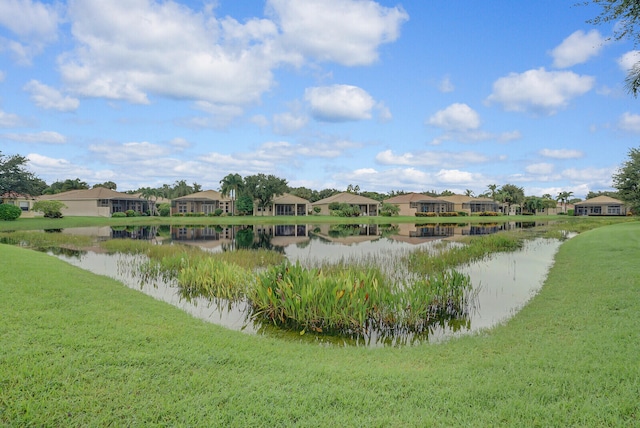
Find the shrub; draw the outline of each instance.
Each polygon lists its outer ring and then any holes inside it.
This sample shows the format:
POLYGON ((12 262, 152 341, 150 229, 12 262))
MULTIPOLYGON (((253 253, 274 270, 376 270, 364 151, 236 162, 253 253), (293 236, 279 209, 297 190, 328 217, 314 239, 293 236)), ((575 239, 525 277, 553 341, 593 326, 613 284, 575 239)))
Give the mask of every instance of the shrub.
POLYGON ((34 203, 33 208, 34 211, 42 212, 45 218, 62 218, 63 216, 61 212, 62 208, 66 208, 65 204, 59 201, 51 200, 42 200, 34 203))
POLYGON ((122 212, 114 212, 112 215, 113 218, 118 218, 127 217, 126 213, 122 212))
POLYGON ((158 212, 160 216, 165 217, 170 217, 171 205, 170 203, 162 203, 158 205, 158 212))
POLYGON ((321 212, 321 208, 317 206, 315 207, 313 207, 313 213, 315 214, 319 214, 321 212))
POLYGON ((459 211, 457 212, 458 216, 468 216, 469 214, 468 212, 464 211, 459 211))
POLYGON ((127 210, 125 211, 126 217, 134 217, 136 216, 136 212, 133 210, 127 210))
POLYGON ((385 216, 397 216, 400 210, 399 206, 394 204, 387 203, 383 203, 381 208, 380 211, 380 215, 385 216))
POLYGON ((417 217, 437 217, 437 213, 433 212, 416 212, 415 215, 417 217))
POLYGON ((502 214, 498 212, 486 211, 485 211, 480 213, 479 212, 479 216, 499 216, 502 214))
POLYGON ((444 217, 456 217, 458 216, 458 212, 443 212, 439 214, 441 215, 439 216, 444 217))
POLYGON ((23 211, 20 208, 14 205, 8 204, 0 204, 0 220, 8 221, 12 221, 18 219, 23 211))

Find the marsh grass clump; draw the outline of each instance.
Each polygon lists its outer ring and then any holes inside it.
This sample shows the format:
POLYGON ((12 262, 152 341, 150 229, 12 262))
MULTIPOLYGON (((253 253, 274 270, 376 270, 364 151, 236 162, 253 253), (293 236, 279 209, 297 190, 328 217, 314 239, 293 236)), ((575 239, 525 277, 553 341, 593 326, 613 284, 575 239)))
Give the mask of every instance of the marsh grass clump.
POLYGON ((300 263, 292 264, 284 263, 273 267, 258 275, 255 286, 250 290, 249 299, 255 317, 265 319, 281 327, 332 334, 353 335, 363 335, 372 326, 381 331, 400 330, 418 332, 426 331, 428 326, 446 313, 456 317, 464 312, 465 296, 471 286, 469 277, 456 272, 447 272, 409 284, 401 284, 390 280, 377 267, 339 269, 305 268, 300 263))
POLYGON ((474 237, 463 241, 463 245, 449 245, 445 248, 441 246, 436 254, 428 249, 418 249, 407 256, 407 262, 410 270, 417 273, 424 274, 431 274, 445 271, 454 267, 481 260, 493 253, 514 251, 521 248, 524 243, 524 236, 519 236, 515 234, 497 233, 498 234, 487 235, 479 237, 474 237))
POLYGON ((93 242, 92 237, 81 235, 75 235, 37 231, 15 231, 11 232, 0 232, 0 243, 40 249, 48 249, 60 247, 65 247, 78 248, 90 246, 93 242))
POLYGON ((183 293, 192 297, 195 296, 222 298, 232 301, 238 300, 246 295, 247 289, 252 279, 251 271, 232 263, 210 257, 191 261, 187 259, 183 264, 177 276, 178 283, 181 288, 183 293))

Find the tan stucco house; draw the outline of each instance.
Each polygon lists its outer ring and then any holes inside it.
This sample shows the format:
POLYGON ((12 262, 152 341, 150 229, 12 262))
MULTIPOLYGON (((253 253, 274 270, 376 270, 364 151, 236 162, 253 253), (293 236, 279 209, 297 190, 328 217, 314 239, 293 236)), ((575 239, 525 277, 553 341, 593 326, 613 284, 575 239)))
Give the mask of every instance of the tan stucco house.
POLYGON ((42 195, 37 197, 37 200, 54 200, 59 201, 67 206, 61 210, 63 216, 87 216, 110 217, 113 213, 131 210, 140 213, 148 212, 154 203, 135 195, 124 193, 101 187, 97 187, 92 189, 74 190, 51 195, 42 195))
POLYGON ((398 206, 400 210, 398 214, 401 216, 414 216, 418 213, 437 213, 450 212, 454 211, 454 203, 446 200, 443 198, 437 198, 418 193, 407 193, 409 194, 400 195, 384 200, 384 203, 387 203, 398 206))
POLYGON ((176 198, 171 201, 171 215, 179 214, 180 215, 206 215, 213 214, 216 210, 221 209, 224 214, 233 214, 233 200, 217 191, 211 190, 199 192, 176 198))
POLYGON ((287 193, 285 193, 274 197, 272 204, 263 210, 254 203, 254 208, 253 215, 282 216, 302 216, 307 215, 310 209, 311 205, 309 201, 300 197, 287 193))
POLYGON ((439 198, 452 203, 453 203, 454 207, 451 211, 461 212, 465 212, 470 215, 477 214, 484 212, 497 212, 501 209, 499 203, 490 198, 478 197, 473 197, 465 195, 451 195, 449 196, 443 196, 439 198))
POLYGON ((342 192, 312 203, 313 208, 319 207, 320 209, 319 215, 330 215, 329 205, 333 203, 344 203, 359 207, 362 216, 376 216, 378 215, 380 203, 374 199, 346 192, 342 192))
POLYGON ((623 216, 627 215, 628 209, 624 202, 608 196, 599 196, 580 202, 574 203, 574 216, 623 216))
POLYGON ((22 211, 21 218, 31 218, 44 215, 42 213, 34 212, 32 209, 33 205, 36 201, 37 198, 26 195, 20 194, 13 192, 8 192, 0 196, 0 203, 3 203, 18 206, 22 211))

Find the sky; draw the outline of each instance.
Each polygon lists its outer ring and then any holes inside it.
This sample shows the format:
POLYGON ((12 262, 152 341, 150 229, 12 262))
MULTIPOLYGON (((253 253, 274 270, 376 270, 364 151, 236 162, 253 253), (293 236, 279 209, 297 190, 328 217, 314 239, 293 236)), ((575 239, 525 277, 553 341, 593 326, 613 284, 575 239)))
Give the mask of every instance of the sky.
POLYGON ((0 5, 0 151, 4 156, 18 154, 29 159, 26 168, 48 183, 78 178, 92 185, 112 180, 120 191, 174 184, 181 179, 216 191, 225 175, 273 174, 294 187, 345 190, 350 185, 372 192, 409 191, 485 192, 490 184, 522 186, 527 196, 570 192, 583 199, 589 191, 612 190, 612 176, 640 142, 640 101, 628 93, 623 83, 628 69, 638 59, 633 42, 614 40, 614 23, 595 26, 586 21, 601 13, 597 5, 576 5, 576 0, 513 1, 437 0, 404 2, 359 0, 280 0, 254 1, 69 0, 65 1, 1 0, 0 5))

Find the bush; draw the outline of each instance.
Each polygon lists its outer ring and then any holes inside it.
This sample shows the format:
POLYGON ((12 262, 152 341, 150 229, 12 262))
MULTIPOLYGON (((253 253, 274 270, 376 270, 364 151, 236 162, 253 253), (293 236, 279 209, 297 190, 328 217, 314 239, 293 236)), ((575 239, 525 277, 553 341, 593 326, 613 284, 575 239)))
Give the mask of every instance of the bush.
POLYGON ((320 214, 321 210, 321 207, 316 206, 314 207, 313 208, 313 213, 316 214, 320 214))
POLYGON ((433 212, 416 212, 415 215, 417 217, 437 217, 437 213, 433 212))
POLYGON ((479 212, 479 216, 499 216, 502 214, 498 212, 486 211, 485 211, 480 213, 479 212))
POLYGON ((13 221, 19 218, 22 212, 20 208, 14 205, 10 204, 6 204, 2 203, 0 206, 0 220, 9 221, 13 221))
POLYGON ((136 216, 136 212, 133 210, 127 210, 125 211, 126 217, 134 217, 136 216))
POLYGON ((170 203, 162 203, 158 205, 158 212, 160 216, 165 217, 170 217, 171 205, 170 203))
POLYGON ((113 218, 118 218, 127 217, 126 213, 122 212, 114 212, 112 215, 113 218))
POLYGON ((62 208, 66 208, 65 204, 59 201, 51 200, 42 200, 34 203, 33 207, 33 211, 43 212, 45 218, 62 218, 63 216, 61 212, 62 208))
POLYGON ((441 215, 439 216, 444 217, 456 217, 458 216, 458 212, 443 212, 439 214, 441 215))

